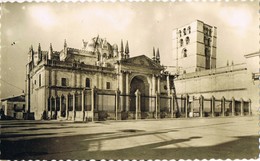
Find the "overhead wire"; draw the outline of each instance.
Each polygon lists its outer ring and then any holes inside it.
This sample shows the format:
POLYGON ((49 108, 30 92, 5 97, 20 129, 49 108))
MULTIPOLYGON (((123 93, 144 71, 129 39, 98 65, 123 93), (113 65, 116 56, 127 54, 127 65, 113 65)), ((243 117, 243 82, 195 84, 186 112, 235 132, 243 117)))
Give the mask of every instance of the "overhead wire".
POLYGON ((16 88, 23 91, 24 93, 24 89, 21 88, 17 86, 6 81, 0 78, 1 81, 6 83, 7 84, 16 88))

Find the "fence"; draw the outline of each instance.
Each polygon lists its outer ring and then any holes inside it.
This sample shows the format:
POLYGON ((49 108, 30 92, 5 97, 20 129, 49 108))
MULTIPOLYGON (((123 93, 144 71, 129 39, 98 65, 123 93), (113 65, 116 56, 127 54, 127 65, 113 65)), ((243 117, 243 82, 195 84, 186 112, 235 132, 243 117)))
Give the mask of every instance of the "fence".
POLYGON ((251 100, 245 101, 242 98, 238 100, 233 98, 227 99, 224 97, 217 99, 213 96, 210 98, 204 98, 203 96, 197 97, 186 95, 182 95, 176 99, 172 94, 160 94, 158 93, 152 96, 144 95, 138 91, 134 94, 121 94, 120 91, 106 90, 99 90, 95 89, 86 89, 82 91, 54 97, 48 98, 48 111, 49 117, 54 119, 59 118, 65 118, 69 120, 81 120, 85 121, 104 120, 109 120, 154 119, 174 118, 178 110, 181 114, 181 117, 205 117, 236 116, 251 115, 251 100))

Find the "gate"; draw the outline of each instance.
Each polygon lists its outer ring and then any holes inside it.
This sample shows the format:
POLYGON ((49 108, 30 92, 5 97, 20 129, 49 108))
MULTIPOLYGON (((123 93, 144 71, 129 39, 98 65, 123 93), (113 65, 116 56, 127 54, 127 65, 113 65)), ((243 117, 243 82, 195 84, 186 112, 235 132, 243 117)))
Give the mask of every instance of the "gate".
POLYGON ((103 121, 104 120, 115 120, 116 117, 115 112, 116 102, 115 104, 116 99, 116 95, 113 90, 112 92, 109 91, 102 91, 102 93, 97 92, 96 95, 96 102, 94 112, 94 116, 95 120, 103 121))
POLYGON ((156 98, 155 96, 151 96, 141 95, 141 100, 140 115, 141 119, 144 119, 155 118, 155 112, 156 102, 156 98))
POLYGON ((207 117, 211 116, 212 110, 211 106, 212 107, 211 103, 212 105, 212 100, 210 99, 204 99, 204 103, 203 101, 204 105, 203 112, 205 117, 207 117))
POLYGON ((167 96, 160 96, 160 104, 159 108, 160 118, 170 118, 171 116, 171 106, 172 98, 167 96))

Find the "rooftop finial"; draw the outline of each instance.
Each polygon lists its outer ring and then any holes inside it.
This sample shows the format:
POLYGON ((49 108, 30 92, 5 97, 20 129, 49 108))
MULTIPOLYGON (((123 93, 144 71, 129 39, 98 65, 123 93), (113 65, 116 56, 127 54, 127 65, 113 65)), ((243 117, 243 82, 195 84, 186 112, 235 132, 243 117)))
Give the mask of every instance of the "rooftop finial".
POLYGON ((38 48, 38 52, 41 51, 41 46, 39 42, 38 48))
POLYGON ((155 52, 155 48, 153 46, 153 55, 152 60, 156 61, 154 60, 156 60, 155 52))
POLYGON ((125 50, 126 58, 129 58, 129 49, 128 40, 125 47, 125 50))
POLYGON ((120 53, 121 59, 124 57, 124 53, 123 40, 121 40, 120 53))
POLYGON ((31 45, 29 49, 29 51, 33 51, 33 45, 31 45))
POLYGON ((64 47, 67 47, 67 43, 65 38, 64 41, 64 47))
POLYGON ((53 48, 52 47, 52 43, 50 43, 50 45, 48 55, 48 59, 51 60, 52 58, 53 48))
POLYGON ((157 48, 156 57, 157 64, 158 63, 160 63, 160 55, 159 48, 157 48))

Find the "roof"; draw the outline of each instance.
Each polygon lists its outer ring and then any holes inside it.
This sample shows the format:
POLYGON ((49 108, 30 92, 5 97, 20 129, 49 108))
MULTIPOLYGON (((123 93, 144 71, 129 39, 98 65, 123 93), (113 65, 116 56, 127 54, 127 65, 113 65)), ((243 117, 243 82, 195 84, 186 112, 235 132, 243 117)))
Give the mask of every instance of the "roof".
POLYGON ((160 64, 156 63, 151 59, 148 57, 144 55, 140 55, 138 56, 137 56, 126 59, 121 60, 122 65, 123 64, 126 64, 134 66, 144 67, 148 67, 156 69, 158 69, 162 70, 163 68, 160 64))
POLYGON ((18 102, 25 102, 25 95, 23 94, 21 95, 16 96, 12 96, 5 98, 1 99, 1 101, 5 101, 18 102))

